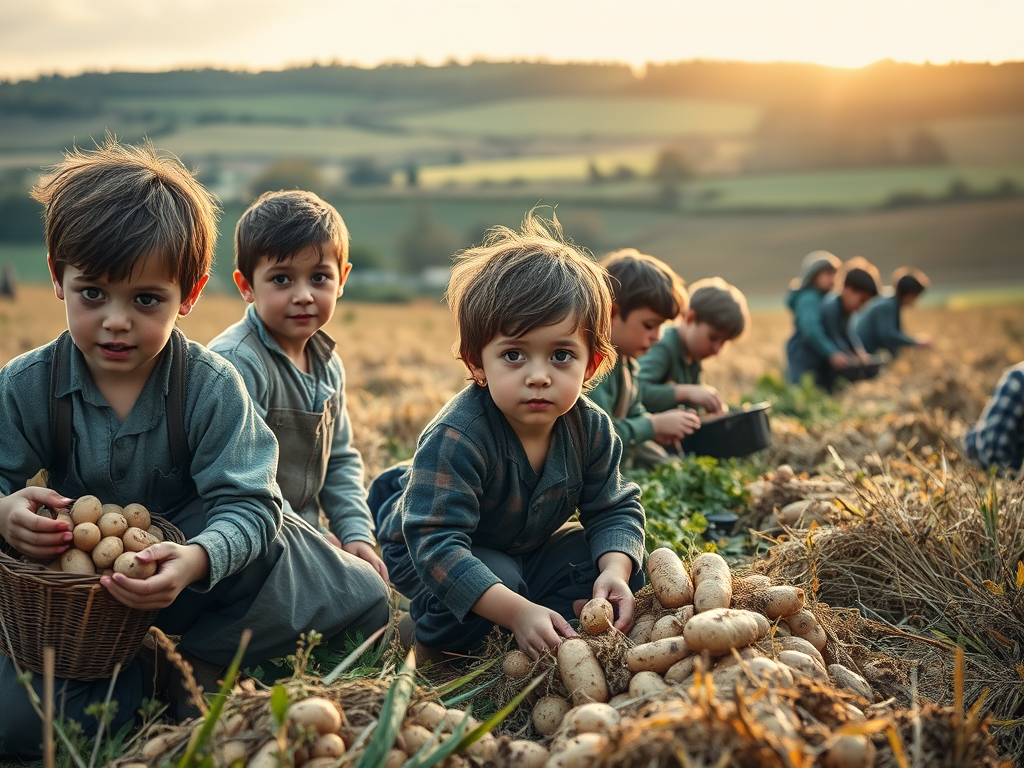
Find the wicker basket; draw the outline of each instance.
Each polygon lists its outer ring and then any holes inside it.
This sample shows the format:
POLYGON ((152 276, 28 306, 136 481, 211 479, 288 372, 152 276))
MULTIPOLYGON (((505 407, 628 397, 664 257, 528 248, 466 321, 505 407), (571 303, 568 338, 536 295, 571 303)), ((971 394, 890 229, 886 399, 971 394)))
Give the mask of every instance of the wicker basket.
MULTIPOLYGON (((134 659, 158 612, 130 608, 116 600, 101 586, 97 575, 83 576, 48 570, 42 565, 17 559, 17 552, 0 536, 0 651, 16 660, 21 666, 39 674, 43 673, 43 649, 47 646, 55 648, 55 677, 83 680, 109 678, 117 664, 125 666, 134 659)), ((163 532, 165 540, 181 544, 186 540, 180 530, 159 516, 152 513, 151 522, 163 532)))

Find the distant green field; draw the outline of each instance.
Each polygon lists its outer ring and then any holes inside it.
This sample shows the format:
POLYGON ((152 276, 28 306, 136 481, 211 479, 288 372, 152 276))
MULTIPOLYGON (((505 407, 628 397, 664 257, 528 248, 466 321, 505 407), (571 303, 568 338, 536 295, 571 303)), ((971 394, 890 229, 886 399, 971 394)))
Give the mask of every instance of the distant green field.
POLYGON ((1024 115, 1002 115, 984 117, 953 119, 933 122, 928 127, 939 138, 952 162, 964 165, 975 165, 1024 164, 1024 115))
POLYGON ((315 122, 331 118, 344 117, 367 103, 368 97, 348 95, 295 94, 263 96, 258 95, 226 97, 221 96, 135 97, 114 98, 105 100, 105 105, 111 108, 134 112, 147 111, 176 119, 191 121, 204 116, 223 116, 229 118, 280 119, 299 118, 315 122))
POLYGON ((754 130, 760 117, 760 109, 752 105, 731 102, 660 98, 597 98, 576 97, 507 100, 461 108, 424 112, 396 119, 397 124, 412 130, 437 132, 452 135, 519 138, 532 137, 614 137, 663 138, 687 136, 728 136, 745 135, 754 130))
POLYGON ((453 185, 474 185, 482 182, 505 183, 516 180, 529 181, 563 180, 582 181, 588 178, 590 164, 594 163, 601 173, 611 175, 619 166, 625 166, 642 175, 648 175, 653 168, 657 153, 657 148, 649 147, 579 154, 524 157, 472 162, 455 165, 426 166, 420 169, 419 182, 425 189, 453 185))

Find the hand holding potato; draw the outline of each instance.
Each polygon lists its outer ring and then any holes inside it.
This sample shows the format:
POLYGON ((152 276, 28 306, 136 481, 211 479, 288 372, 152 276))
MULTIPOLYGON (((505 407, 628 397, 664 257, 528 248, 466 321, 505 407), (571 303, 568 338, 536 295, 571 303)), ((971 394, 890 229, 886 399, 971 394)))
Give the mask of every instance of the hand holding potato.
POLYGON ((508 627, 513 633, 520 649, 533 659, 537 659, 545 651, 557 648, 564 638, 578 637, 577 634, 563 617, 554 611, 524 599, 522 607, 513 613, 508 627))
POLYGON ((660 444, 670 445, 693 433, 700 428, 701 422, 699 416, 692 411, 681 409, 672 410, 653 414, 649 414, 655 430, 655 440, 660 444))
POLYGON ((99 581, 117 600, 130 607, 147 611, 159 610, 172 604, 180 592, 190 584, 206 577, 209 572, 209 560, 205 549, 198 545, 181 545, 171 542, 163 542, 149 546, 136 554, 143 563, 157 563, 157 573, 145 579, 133 579, 121 573, 103 576, 99 581))
POLYGON ((628 632, 632 626, 634 611, 635 599, 627 581, 632 572, 633 562, 628 556, 620 552, 607 552, 597 560, 600 573, 594 584, 593 597, 606 599, 614 606, 617 616, 614 627, 622 632, 628 632))
POLYGON ((37 559, 51 559, 57 557, 67 549, 73 537, 71 531, 66 522, 38 514, 38 510, 45 505, 57 510, 71 505, 73 500, 63 496, 51 489, 33 486, 22 489, 0 499, 0 533, 9 544, 24 555, 37 559))
POLYGON ((709 386, 693 384, 676 385, 676 402, 687 403, 702 408, 709 414, 715 414, 723 412, 725 408, 718 392, 715 388, 709 386))

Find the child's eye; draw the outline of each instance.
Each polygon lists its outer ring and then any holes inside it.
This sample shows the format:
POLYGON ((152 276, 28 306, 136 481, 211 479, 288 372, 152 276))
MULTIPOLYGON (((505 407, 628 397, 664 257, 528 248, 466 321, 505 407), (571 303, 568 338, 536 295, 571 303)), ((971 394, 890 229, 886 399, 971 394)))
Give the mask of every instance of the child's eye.
POLYGON ((328 282, 331 280, 331 276, 321 273, 319 273, 312 276, 311 281, 315 284, 323 284, 328 282))
POLYGON ((87 301, 98 301, 103 298, 103 294, 99 289, 92 287, 81 288, 80 292, 81 296, 87 301))
POLYGON ((285 285, 290 282, 288 276, 283 274, 277 274, 271 278, 273 284, 278 285, 285 285))
POLYGON ((519 362, 525 359, 524 355, 519 350, 511 349, 513 350, 508 350, 502 354, 502 358, 511 363, 519 362))
POLYGON ((136 302, 141 306, 145 308, 153 308, 157 306, 161 303, 161 299, 155 295, 149 294, 141 294, 136 298, 136 302))
POLYGON ((561 349, 555 351, 552 356, 553 360, 558 363, 564 363, 571 362, 574 358, 573 353, 568 350, 561 349))

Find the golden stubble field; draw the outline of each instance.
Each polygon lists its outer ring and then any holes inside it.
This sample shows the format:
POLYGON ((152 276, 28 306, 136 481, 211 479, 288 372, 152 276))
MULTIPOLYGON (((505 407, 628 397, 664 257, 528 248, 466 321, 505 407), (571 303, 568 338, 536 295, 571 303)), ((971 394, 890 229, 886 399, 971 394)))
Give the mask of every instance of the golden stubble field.
MULTIPOLYGON (((336 340, 348 374, 349 404, 356 444, 363 454, 369 479, 395 458, 410 455, 419 432, 444 403, 465 384, 465 369, 450 351, 454 335, 452 317, 442 302, 426 300, 410 304, 360 304, 342 300, 327 330, 336 340)), ((933 349, 911 351, 875 381, 856 384, 843 395, 842 402, 853 412, 878 416, 939 410, 955 435, 977 416, 1004 367, 1024 358, 1024 305, 960 310, 914 309, 904 315, 909 332, 930 334, 935 342, 933 349)), ((763 373, 779 374, 784 364, 783 347, 792 323, 780 303, 780 310, 753 312, 751 331, 705 366, 707 382, 724 392, 731 403, 739 403, 763 373)), ((66 326, 63 305, 48 287, 24 285, 15 301, 0 301, 0 363, 55 338, 66 326)), ((191 338, 204 344, 243 315, 245 304, 239 297, 222 294, 204 295, 192 314, 179 321, 183 331, 191 338)))

